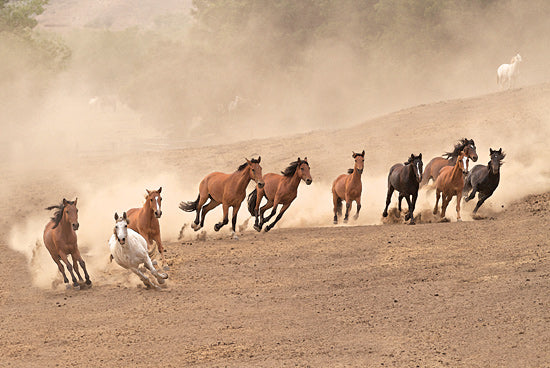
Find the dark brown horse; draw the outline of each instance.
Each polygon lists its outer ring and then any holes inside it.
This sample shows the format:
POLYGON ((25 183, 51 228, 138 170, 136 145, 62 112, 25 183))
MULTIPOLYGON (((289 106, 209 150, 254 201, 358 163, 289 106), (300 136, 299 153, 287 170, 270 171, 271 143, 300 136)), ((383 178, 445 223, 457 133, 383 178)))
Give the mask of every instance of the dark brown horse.
POLYGON ((268 222, 276 213, 278 205, 281 203, 282 207, 274 221, 265 228, 265 232, 268 232, 282 217, 293 201, 297 196, 298 187, 302 179, 309 186, 312 182, 309 164, 306 157, 303 161, 299 158, 293 162, 283 171, 281 175, 274 173, 269 173, 264 176, 265 186, 261 187, 258 185, 256 189, 248 195, 248 209, 252 216, 255 216, 255 222, 254 229, 260 232, 264 223, 268 222), (273 209, 268 217, 264 219, 263 215, 265 211, 273 207, 273 209), (268 202, 260 209, 260 204, 264 195, 268 202))
POLYGON ((194 222, 191 226, 196 231, 203 227, 206 214, 220 204, 223 206, 223 220, 214 226, 214 231, 219 231, 221 227, 228 223, 228 217, 229 207, 233 207, 232 228, 234 238, 235 236, 237 215, 242 202, 246 196, 246 189, 250 181, 253 180, 257 183, 258 188, 263 188, 264 184, 262 173, 262 169, 260 165, 261 157, 257 159, 247 160, 234 173, 230 174, 215 172, 207 175, 201 182, 199 186, 199 194, 196 201, 181 202, 179 206, 183 211, 190 212, 196 211, 196 218, 194 222), (211 200, 205 204, 208 199, 211 200))
POLYGON ((403 164, 398 163, 391 167, 388 177, 388 188, 386 202, 386 206, 383 212, 383 218, 388 216, 388 209, 394 189, 399 192, 398 209, 401 213, 401 202, 404 197, 408 204, 408 212, 405 217, 405 221, 410 220, 409 224, 414 225, 415 221, 413 213, 418 195, 419 184, 422 179, 422 154, 420 153, 417 157, 412 153, 407 162, 403 164))
POLYGON ((460 210, 460 205, 462 193, 464 185, 464 177, 467 158, 463 152, 461 152, 458 157, 454 166, 446 166, 442 168, 435 182, 436 194, 436 203, 433 212, 434 216, 438 211, 438 205, 440 197, 442 197, 441 218, 445 218, 446 209, 453 196, 456 196, 457 206, 456 204, 457 217, 457 221, 461 221, 460 210))
POLYGON ((77 199, 70 201, 64 199, 60 205, 46 207, 47 211, 55 209, 54 215, 45 227, 43 235, 44 243, 62 275, 66 286, 69 287, 69 281, 66 275, 63 264, 64 263, 71 276, 74 288, 79 290, 80 286, 74 274, 75 272, 78 277, 79 282, 83 281, 78 267, 79 263, 84 272, 86 285, 90 287, 91 283, 86 267, 85 263, 81 256, 78 248, 76 231, 79 227, 77 203, 77 199), (74 264, 69 263, 68 256, 70 255, 74 264))
POLYGON ((342 216, 342 201, 346 201, 346 211, 343 222, 347 223, 352 203, 354 200, 356 203, 357 209, 354 220, 358 218, 361 207, 362 184, 361 177, 364 167, 364 160, 365 152, 363 149, 362 153, 358 153, 352 152, 352 158, 354 158, 354 168, 348 170, 348 174, 342 174, 335 179, 332 186, 334 219, 333 220, 334 224, 338 224, 338 215, 342 216))
POLYGON ((161 206, 162 200, 161 194, 162 190, 162 186, 157 190, 146 190, 145 201, 141 208, 132 208, 127 211, 127 215, 129 222, 128 226, 133 230, 137 232, 144 237, 147 242, 149 255, 153 255, 155 248, 155 242, 158 249, 164 269, 168 269, 168 267, 165 263, 164 254, 164 249, 162 244, 159 220, 162 214, 161 206))
POLYGON ((478 197, 478 201, 472 213, 476 214, 481 205, 491 196, 498 186, 500 179, 500 168, 503 164, 502 161, 506 156, 502 149, 496 150, 492 150, 490 147, 490 162, 486 165, 476 165, 469 173, 466 178, 463 193, 466 202, 475 198, 476 193, 479 193, 478 197), (471 189, 471 194, 467 194, 471 189))
MULTIPOLYGON (((446 166, 454 166, 461 151, 464 152, 465 156, 475 162, 477 161, 478 157, 475 144, 473 139, 462 138, 455 146, 453 150, 444 154, 443 157, 435 157, 427 164, 425 169, 420 187, 423 187, 428 184, 429 180, 431 179, 435 182, 442 168, 446 166)), ((467 172, 469 163, 467 161, 465 169, 467 172)))

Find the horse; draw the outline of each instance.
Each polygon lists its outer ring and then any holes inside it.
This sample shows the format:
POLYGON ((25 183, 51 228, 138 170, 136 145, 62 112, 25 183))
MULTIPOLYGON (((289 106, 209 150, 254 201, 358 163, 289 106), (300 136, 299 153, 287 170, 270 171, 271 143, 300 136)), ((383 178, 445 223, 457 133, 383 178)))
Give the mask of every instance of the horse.
POLYGON ((441 218, 445 218, 446 209, 453 196, 456 196, 457 200, 456 210, 457 212, 457 221, 461 221, 460 210, 460 205, 462 192, 464 185, 464 177, 467 158, 463 151, 458 156, 454 167, 446 166, 442 168, 435 182, 436 192, 436 201, 433 213, 434 215, 438 213, 438 205, 440 197, 442 197, 441 218))
POLYGON ((265 186, 261 187, 259 185, 248 195, 248 209, 251 215, 255 217, 255 222, 254 229, 260 232, 264 224, 268 222, 276 213, 278 205, 281 203, 282 207, 274 221, 265 227, 265 233, 274 227, 297 196, 298 186, 302 180, 309 186, 312 182, 312 178, 310 172, 310 167, 306 157, 303 161, 299 158, 295 161, 290 163, 288 167, 280 175, 275 173, 269 173, 264 176, 265 186), (260 209, 260 204, 264 195, 268 202, 260 209), (269 208, 273 208, 269 216, 264 219, 263 215, 269 208))
MULTIPOLYGON (((463 151, 468 159, 472 159, 473 163, 477 161, 478 157, 474 140, 472 139, 463 138, 456 144, 451 152, 446 152, 443 156, 445 157, 434 157, 426 166, 420 187, 425 187, 431 178, 435 182, 442 168, 446 166, 454 166, 457 160, 459 153, 463 151)), ((466 170, 468 170, 469 163, 467 160, 466 166, 466 170)))
POLYGON ((497 72, 497 84, 503 89, 505 88, 507 83, 507 89, 513 88, 519 74, 519 63, 523 60, 518 52, 511 60, 511 64, 503 64, 498 67, 497 72))
POLYGON ((181 202, 179 208, 187 212, 191 212, 196 211, 196 220, 190 225, 196 232, 203 227, 206 214, 220 204, 222 204, 223 210, 223 220, 215 225, 213 230, 218 231, 228 223, 228 217, 229 207, 233 207, 232 228, 234 238, 235 238, 237 215, 241 205, 246 196, 246 190, 248 183, 252 180, 256 182, 258 188, 263 188, 264 184, 262 173, 262 169, 260 165, 261 159, 261 155, 258 159, 246 160, 234 173, 230 174, 215 172, 209 174, 200 182, 199 189, 199 195, 195 201, 181 202), (208 199, 211 200, 205 204, 208 199))
POLYGON ((153 265, 148 253, 147 241, 137 232, 128 227, 130 221, 127 216, 126 211, 121 218, 116 212, 114 218, 116 223, 109 241, 109 246, 111 254, 111 260, 113 259, 122 267, 130 270, 140 277, 145 286, 157 289, 161 289, 156 285, 139 269, 139 265, 142 264, 155 276, 159 284, 163 284, 168 277, 166 273, 159 273, 153 265))
POLYGON ((506 155, 501 148, 498 150, 492 150, 490 147, 490 161, 486 166, 482 165, 476 165, 466 177, 463 193, 466 202, 475 198, 476 193, 478 193, 478 201, 472 213, 476 214, 481 205, 491 196, 498 186, 500 179, 500 168, 503 164, 502 161, 506 155), (471 194, 467 194, 471 189, 471 194))
POLYGON ((402 199, 405 198, 408 204, 408 212, 405 216, 405 221, 410 220, 409 224, 414 226, 415 222, 414 215, 413 215, 418 195, 419 185, 422 179, 422 170, 423 166, 422 157, 421 152, 417 157, 412 153, 407 162, 403 164, 399 163, 392 166, 390 169, 388 176, 388 188, 386 202, 386 206, 383 212, 383 218, 388 216, 388 209, 394 189, 399 192, 398 209, 401 213, 401 207, 402 199))
POLYGON ((87 287, 92 285, 85 263, 81 256, 78 248, 76 231, 79 227, 78 217, 77 200, 69 201, 63 198, 61 204, 48 207, 45 209, 50 211, 55 209, 54 215, 45 227, 43 235, 44 243, 50 254, 53 260, 57 265, 59 270, 68 289, 70 287, 69 282, 64 269, 63 262, 71 276, 74 289, 80 289, 80 285, 74 274, 78 275, 78 279, 81 283, 83 280, 79 271, 79 263, 83 270, 87 287), (70 254, 74 265, 71 265, 68 259, 70 254))
POLYGON ((165 270, 169 269, 165 262, 164 255, 164 250, 161 239, 159 219, 162 214, 161 206, 162 200, 161 194, 162 190, 162 186, 157 190, 151 190, 146 189, 145 202, 141 208, 132 208, 127 211, 127 216, 129 221, 129 225, 131 229, 137 232, 146 239, 148 246, 148 251, 150 256, 154 255, 155 247, 153 241, 155 242, 159 252, 163 266, 165 270))
POLYGON ((344 219, 344 223, 348 223, 349 214, 353 200, 354 202, 355 200, 357 208, 354 220, 357 220, 361 207, 361 201, 362 187, 361 176, 363 172, 365 151, 363 149, 362 153, 356 153, 352 151, 352 158, 354 158, 354 168, 348 170, 348 174, 342 174, 335 179, 332 185, 334 219, 333 220, 334 224, 338 224, 338 215, 342 216, 342 201, 346 201, 346 211, 344 219))

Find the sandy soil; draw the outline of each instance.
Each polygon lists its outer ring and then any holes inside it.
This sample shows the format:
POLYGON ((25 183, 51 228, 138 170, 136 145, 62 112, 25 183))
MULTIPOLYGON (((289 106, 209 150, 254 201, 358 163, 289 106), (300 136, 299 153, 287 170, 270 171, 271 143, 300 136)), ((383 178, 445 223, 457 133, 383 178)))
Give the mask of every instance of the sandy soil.
MULTIPOLYGON (((10 195, 2 198, 0 285, 0 366, 14 367, 251 366, 546 367, 550 365, 550 314, 549 169, 539 163, 548 158, 549 85, 541 85, 468 100, 448 101, 404 110, 349 129, 210 147, 187 149, 172 147, 137 155, 118 155, 116 166, 109 154, 82 157, 53 174, 45 168, 22 171, 4 163, 2 185, 10 195), (404 161, 411 152, 423 151, 426 160, 451 148, 454 141, 462 136, 475 137, 481 164, 487 161, 489 147, 502 146, 508 153, 501 186, 480 212, 484 219, 464 222, 382 225, 379 217, 384 205, 386 170, 395 162, 404 161), (299 189, 303 202, 297 201, 285 220, 268 234, 245 230, 238 241, 229 239, 227 230, 214 235, 210 227, 220 214, 213 211, 206 235, 186 234, 182 241, 176 241, 179 228, 193 216, 175 211, 179 200, 194 198, 199 179, 211 170, 231 171, 250 155, 262 154, 265 172, 280 170, 297 156, 309 156, 315 184, 299 189), (137 204, 150 177, 150 188, 163 184, 165 216, 161 221, 170 270, 166 288, 159 292, 143 289, 134 276, 107 262, 106 240, 111 232, 113 212, 137 204), (91 264, 93 288, 79 291, 38 287, 37 278, 45 277, 29 266, 29 252, 49 216, 42 208, 78 194, 81 207, 79 238, 86 260, 91 264), (331 226, 331 203, 322 201, 332 178, 352 164, 351 151, 367 150, 365 180, 366 209, 356 226, 331 226), (117 202, 115 189, 98 194, 118 172, 120 162, 139 179, 134 186, 122 185, 128 198, 117 202), (100 235, 86 235, 86 228, 100 235), (533 177, 518 176, 522 171, 533 177), (521 126, 521 134, 512 134, 521 126)), ((423 191, 419 211, 425 219, 432 199, 423 191)), ((51 260, 39 267, 55 275, 55 266, 51 260)))

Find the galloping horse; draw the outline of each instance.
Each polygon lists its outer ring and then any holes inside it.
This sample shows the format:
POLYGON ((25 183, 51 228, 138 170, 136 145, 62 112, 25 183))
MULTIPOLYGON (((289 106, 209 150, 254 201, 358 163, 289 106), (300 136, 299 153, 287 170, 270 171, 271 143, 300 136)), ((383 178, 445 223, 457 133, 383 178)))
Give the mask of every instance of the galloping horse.
POLYGON ((500 168, 503 164, 502 161, 506 156, 501 147, 498 151, 490 149, 490 161, 486 166, 482 165, 476 165, 466 177, 463 193, 466 202, 475 198, 476 193, 479 192, 478 199, 479 199, 473 211, 475 215, 480 206, 484 203, 486 199, 490 197, 496 189, 499 183, 500 177, 500 168), (468 192, 472 190, 469 196, 468 197, 468 192))
POLYGON ((74 201, 69 201, 64 198, 60 205, 47 207, 47 211, 55 209, 54 215, 45 227, 43 235, 44 243, 62 275, 66 286, 69 287, 69 282, 65 273, 64 267, 61 261, 63 261, 72 278, 73 286, 76 290, 81 288, 73 272, 73 268, 81 283, 83 280, 79 271, 78 265, 79 263, 85 273, 86 285, 90 286, 91 282, 84 262, 81 256, 78 248, 76 231, 79 227, 78 218, 77 199, 74 201), (73 266, 68 259, 68 255, 71 255, 73 266))
POLYGON ((113 230, 113 234, 109 240, 109 244, 111 255, 111 259, 113 259, 122 267, 130 270, 140 277, 143 283, 148 287, 159 289, 139 268, 139 264, 143 264, 155 277, 159 284, 163 284, 168 277, 166 273, 159 273, 154 267, 148 253, 147 241, 137 232, 128 227, 130 220, 128 220, 126 211, 121 218, 116 212, 114 218, 116 222, 113 230))
POLYGON ((413 214, 418 194, 419 184, 422 179, 422 154, 420 153, 417 157, 412 153, 407 162, 403 164, 399 163, 392 166, 388 176, 388 189, 387 193, 386 206, 383 212, 383 218, 388 216, 388 209, 394 189, 399 192, 398 209, 401 213, 401 203, 403 198, 405 198, 408 204, 408 212, 405 217, 405 221, 410 220, 409 224, 414 225, 415 221, 413 214))
POLYGON ((164 253, 164 249, 162 245, 159 220, 162 214, 161 207, 162 198, 161 196, 162 186, 157 190, 146 190, 145 202, 141 208, 133 208, 128 210, 127 213, 130 228, 144 237, 147 242, 149 255, 153 255, 155 248, 153 241, 154 241, 157 247, 165 270, 170 268, 165 264, 164 253))
POLYGON ((235 236, 237 215, 242 202, 246 196, 246 189, 249 182, 253 179, 257 184, 258 188, 263 188, 264 184, 262 173, 262 169, 260 165, 261 156, 257 159, 247 160, 234 173, 230 174, 215 172, 208 174, 201 182, 199 186, 199 194, 196 201, 181 202, 179 208, 187 212, 197 211, 195 222, 191 226, 196 231, 203 227, 206 214, 221 203, 223 207, 223 220, 214 226, 214 231, 219 231, 221 227, 228 223, 228 215, 229 207, 233 207, 232 228, 234 238, 235 236), (211 200, 205 205, 208 199, 211 200))
POLYGON ((344 223, 347 223, 352 203, 354 200, 356 203, 357 209, 354 220, 358 218, 361 207, 361 201, 362 187, 361 176, 363 172, 365 151, 363 149, 362 153, 358 153, 352 152, 352 157, 355 161, 354 168, 348 170, 348 174, 343 174, 337 177, 333 183, 332 188, 334 211, 334 224, 338 224, 338 214, 342 216, 342 201, 346 201, 346 211, 344 219, 344 223))
MULTIPOLYGON (((457 160, 458 155, 463 151, 466 157, 474 162, 477 162, 478 157, 475 144, 473 139, 463 138, 455 145, 453 151, 443 154, 447 157, 435 157, 427 164, 420 187, 426 186, 431 178, 435 182, 442 168, 446 166, 454 166, 457 160)), ((468 161, 466 164, 466 172, 468 169, 468 161)))
POLYGON ((506 86, 509 89, 514 87, 517 77, 519 74, 519 64, 522 60, 522 59, 518 52, 511 60, 510 64, 501 64, 497 70, 497 83, 503 90, 506 86))
POLYGON ((274 221, 265 228, 265 232, 268 232, 282 217, 293 201, 297 196, 298 187, 302 179, 309 186, 312 182, 312 178, 310 172, 310 168, 306 157, 303 161, 299 158, 293 162, 283 171, 281 175, 273 173, 269 173, 264 176, 265 185, 263 188, 259 185, 248 195, 248 209, 252 216, 255 216, 255 222, 254 229, 260 232, 264 223, 267 223, 275 214, 280 203, 282 208, 274 221), (265 211, 273 207, 273 209, 268 217, 264 219, 263 215, 265 211), (260 210, 259 208, 261 201, 265 195, 267 202, 260 210))
POLYGON ((457 161, 453 167, 447 166, 443 167, 440 172, 438 177, 435 182, 436 192, 436 203, 433 212, 434 216, 438 211, 438 205, 440 197, 442 197, 441 219, 445 218, 446 209, 453 196, 456 196, 457 200, 456 210, 457 212, 457 221, 461 221, 460 210, 460 205, 462 192, 464 185, 464 177, 467 158, 462 151, 457 158, 457 161))

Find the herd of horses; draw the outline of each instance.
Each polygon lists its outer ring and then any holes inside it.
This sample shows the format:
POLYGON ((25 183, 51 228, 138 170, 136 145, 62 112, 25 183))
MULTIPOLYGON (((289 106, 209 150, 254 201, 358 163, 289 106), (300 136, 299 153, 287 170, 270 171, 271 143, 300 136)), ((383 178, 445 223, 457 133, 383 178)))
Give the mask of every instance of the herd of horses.
MULTIPOLYGON (((255 189, 247 196, 249 214, 255 217, 254 229, 260 232, 266 224, 264 231, 268 232, 281 218, 297 196, 298 185, 303 181, 308 185, 313 182, 307 158, 294 160, 281 174, 274 173, 262 174, 261 157, 245 161, 235 172, 230 174, 218 172, 209 173, 199 184, 199 194, 195 201, 181 202, 179 206, 185 212, 197 212, 192 227, 196 232, 203 227, 207 213, 221 204, 223 209, 223 220, 215 224, 214 230, 218 231, 229 222, 229 208, 232 207, 232 236, 236 238, 237 213, 246 196, 246 189, 251 180, 255 182, 255 189), (265 212, 270 209, 270 214, 264 218, 265 212), (263 198, 267 203, 261 206, 263 198), (277 215, 278 205, 282 206, 277 215), (267 224, 276 215, 276 219, 267 224)), ((394 191, 398 192, 398 209, 401 214, 402 198, 406 199, 408 206, 405 218, 411 225, 415 223, 414 211, 419 189, 433 180, 436 194, 436 203, 433 213, 438 214, 438 205, 441 197, 441 218, 445 218, 445 211, 452 198, 456 197, 457 220, 461 221, 460 204, 462 197, 468 202, 478 194, 479 201, 475 207, 474 214, 499 185, 500 167, 505 156, 502 149, 496 150, 490 149, 490 162, 486 165, 477 165, 468 172, 468 160, 476 162, 478 157, 474 140, 464 138, 455 145, 453 150, 431 160, 423 171, 422 154, 412 154, 406 162, 393 165, 389 170, 386 203, 382 216, 388 216, 388 208, 394 191)), ((158 284, 163 284, 168 275, 157 270, 151 258, 157 248, 164 271, 169 269, 164 258, 164 250, 161 239, 159 219, 162 215, 161 204, 161 187, 157 190, 147 190, 143 207, 130 209, 121 216, 115 213, 115 223, 109 245, 111 256, 119 265, 134 272, 148 288, 159 288, 158 284), (149 270, 157 283, 146 276, 140 265, 149 270)), ((91 286, 91 281, 84 262, 78 249, 76 232, 79 228, 77 202, 64 199, 59 205, 51 206, 46 209, 56 211, 45 227, 43 237, 44 243, 60 272, 66 285, 70 286, 64 267, 70 274, 74 289, 82 285, 91 286), (80 274, 79 265, 84 272, 85 282, 80 274)), ((361 207, 362 184, 361 177, 364 169, 365 151, 358 153, 353 152, 354 167, 335 179, 332 186, 334 223, 342 216, 342 202, 347 202, 343 223, 348 222, 353 201, 357 202, 354 220, 358 218, 361 207)))

